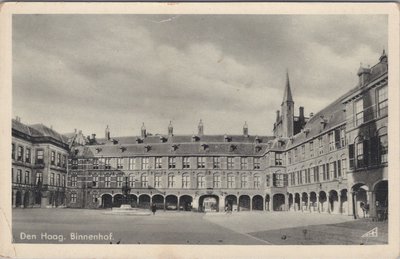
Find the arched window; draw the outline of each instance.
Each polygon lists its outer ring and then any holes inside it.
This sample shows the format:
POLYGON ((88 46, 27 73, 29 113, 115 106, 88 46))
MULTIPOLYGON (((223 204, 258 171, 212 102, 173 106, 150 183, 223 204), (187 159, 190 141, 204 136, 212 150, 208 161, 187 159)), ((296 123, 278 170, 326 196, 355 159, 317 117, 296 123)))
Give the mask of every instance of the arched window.
POLYGON ((111 177, 108 173, 106 176, 105 174, 105 186, 106 188, 111 187, 111 177))
POLYGON ((135 175, 134 174, 130 174, 129 177, 129 186, 131 187, 135 187, 135 175))
POLYGON ((227 179, 227 188, 234 188, 236 187, 235 182, 235 175, 233 173, 229 173, 231 174, 228 174, 227 179))
POLYGON ((156 188, 160 188, 161 186, 161 175, 159 174, 155 174, 154 177, 154 187, 156 188))
POLYGON ((253 178, 253 185, 255 189, 259 189, 261 186, 261 179, 260 175, 256 174, 255 174, 253 178))
POLYGON ((241 188, 247 188, 247 184, 248 178, 247 174, 242 174, 241 177, 241 188))
POLYGON ((173 175, 172 173, 168 175, 168 188, 174 188, 175 186, 175 178, 174 173, 173 175))
POLYGON ((201 174, 197 175, 197 188, 205 188, 205 176, 201 174))
POLYGON ((146 188, 144 187, 148 187, 148 177, 146 173, 143 173, 141 176, 141 187, 146 188))
MULTIPOLYGON (((388 142, 387 127, 383 127, 379 129, 377 133, 378 139, 378 152, 377 157, 378 155, 378 161, 380 164, 384 164, 388 162, 388 142)), ((372 149, 376 149, 376 147, 372 147, 372 149)))
POLYGON ((189 173, 184 173, 182 176, 182 188, 190 188, 190 177, 189 173))
POLYGON ((216 188, 220 188, 221 186, 221 178, 219 174, 214 174, 213 177, 213 187, 216 188))

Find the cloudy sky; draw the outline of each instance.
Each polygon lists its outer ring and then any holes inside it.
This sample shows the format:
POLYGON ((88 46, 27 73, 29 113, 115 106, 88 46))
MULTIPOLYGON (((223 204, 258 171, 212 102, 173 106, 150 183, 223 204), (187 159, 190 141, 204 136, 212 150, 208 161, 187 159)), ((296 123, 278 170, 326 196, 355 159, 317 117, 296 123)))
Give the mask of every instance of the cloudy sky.
POLYGON ((204 120, 205 134, 241 134, 244 121, 248 122, 250 134, 271 135, 276 110, 280 107, 285 83, 285 73, 288 68, 296 110, 305 105, 305 113, 316 112, 353 87, 358 81, 356 74, 361 62, 366 66, 377 62, 383 48, 387 48, 387 16, 368 15, 335 16, 275 15, 19 15, 13 15, 13 116, 20 116, 26 124, 41 123, 51 126, 61 133, 72 132, 74 128, 82 129, 85 134, 95 133, 103 137, 106 124, 110 125, 112 136, 138 135, 143 121, 150 133, 166 133, 169 120, 173 121, 175 134, 192 134, 196 132, 199 119, 204 120))

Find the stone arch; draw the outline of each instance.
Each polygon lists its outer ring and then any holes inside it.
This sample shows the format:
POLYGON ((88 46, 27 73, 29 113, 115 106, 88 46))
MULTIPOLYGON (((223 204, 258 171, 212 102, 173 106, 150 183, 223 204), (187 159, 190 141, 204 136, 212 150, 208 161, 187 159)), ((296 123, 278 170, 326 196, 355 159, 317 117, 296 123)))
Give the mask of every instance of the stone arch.
POLYGON ((351 189, 353 193, 352 197, 353 201, 353 209, 352 207, 354 217, 357 218, 361 218, 366 217, 366 213, 364 209, 363 209, 368 202, 367 196, 367 192, 369 189, 367 185, 363 183, 355 183, 352 187, 351 189))
POLYGON ((372 215, 375 216, 380 220, 387 220, 388 214, 389 205, 388 200, 388 181, 386 180, 381 180, 376 183, 375 183, 373 188, 375 199, 375 211, 376 215, 372 215))
POLYGON ((317 212, 318 210, 317 196, 316 192, 312 191, 314 192, 310 192, 309 196, 310 202, 310 211, 313 212, 317 212))
POLYGON ((237 211, 238 204, 238 200, 236 195, 234 195, 230 194, 225 197, 225 206, 229 209, 227 210, 233 211, 237 211))
POLYGON ((150 195, 146 194, 140 194, 138 198, 139 202, 138 203, 138 207, 149 209, 150 207, 151 200, 150 195))
POLYGON ((165 197, 166 207, 167 210, 177 210, 178 208, 178 197, 176 195, 170 194, 165 197))
POLYGON ((271 206, 270 205, 272 201, 271 200, 270 194, 266 194, 265 201, 265 207, 267 211, 270 211, 271 206))
POLYGON ((295 193, 294 198, 294 210, 296 211, 300 210, 300 206, 301 202, 300 194, 299 193, 295 193))
POLYGON ((104 208, 112 208, 113 203, 112 202, 113 199, 111 194, 106 193, 101 195, 101 207, 104 208))
POLYGON ((153 206, 155 205, 157 209, 163 209, 164 207, 164 196, 160 194, 156 194, 151 197, 152 204, 153 206))
POLYGON ((119 194, 115 194, 113 197, 113 207, 119 207, 123 204, 124 198, 124 196, 122 194, 118 193, 119 194))
POLYGON ((320 212, 327 212, 328 210, 328 199, 327 195, 325 191, 320 191, 319 194, 319 204, 320 212))
POLYGON ((219 210, 219 197, 216 195, 201 195, 199 199, 199 210, 205 212, 218 212, 219 210))
POLYGON ((239 197, 239 211, 246 211, 250 210, 250 199, 249 195, 242 195, 240 196, 239 197))
POLYGON ((328 194, 328 211, 331 213, 339 213, 339 195, 337 191, 335 190, 330 190, 328 194))
POLYGON ((288 196, 289 196, 288 199, 289 204, 288 205, 288 210, 290 211, 294 210, 294 197, 293 193, 289 193, 288 196))
POLYGON ((193 197, 189 195, 183 195, 179 197, 179 209, 181 209, 185 211, 191 211, 192 209, 192 207, 193 197))
POLYGON ((347 189, 342 189, 340 192, 340 199, 341 201, 339 205, 339 212, 342 214, 347 214, 348 212, 348 193, 347 189))
POLYGON ((261 212, 264 208, 264 201, 262 196, 260 195, 256 195, 252 197, 252 210, 261 210, 261 212))
POLYGON ((301 205, 302 211, 307 211, 308 209, 309 199, 309 195, 307 194, 309 193, 303 192, 301 196, 301 205))
POLYGON ((285 195, 280 193, 277 193, 273 195, 273 210, 276 211, 283 211, 285 206, 285 195))

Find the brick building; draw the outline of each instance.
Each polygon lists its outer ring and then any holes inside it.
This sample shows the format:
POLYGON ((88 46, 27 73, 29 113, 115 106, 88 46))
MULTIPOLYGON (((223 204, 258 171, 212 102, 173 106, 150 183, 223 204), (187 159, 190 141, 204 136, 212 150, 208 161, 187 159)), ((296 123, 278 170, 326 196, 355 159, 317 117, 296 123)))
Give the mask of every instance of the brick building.
POLYGON ((41 124, 29 125, 22 124, 19 117, 12 122, 12 206, 25 208, 32 207, 52 207, 65 206, 65 200, 67 172, 67 161, 69 148, 67 143, 68 139, 64 136, 49 128, 41 124))

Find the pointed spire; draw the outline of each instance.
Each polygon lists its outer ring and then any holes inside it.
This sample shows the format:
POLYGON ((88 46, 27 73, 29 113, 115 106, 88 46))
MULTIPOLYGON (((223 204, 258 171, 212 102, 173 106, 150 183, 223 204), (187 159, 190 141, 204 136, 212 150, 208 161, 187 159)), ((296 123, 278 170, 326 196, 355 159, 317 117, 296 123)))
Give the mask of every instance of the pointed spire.
POLYGON ((168 128, 168 135, 171 136, 173 135, 173 128, 172 121, 170 121, 168 128))
POLYGON ((198 135, 201 136, 204 134, 204 129, 202 120, 200 119, 198 126, 198 135))
POLYGON ((286 84, 284 92, 283 101, 283 103, 288 102, 293 102, 293 100, 290 86, 289 73, 287 69, 286 74, 286 84))
POLYGON ((386 53, 385 50, 384 48, 382 54, 379 59, 381 63, 382 62, 387 62, 388 58, 386 53))

